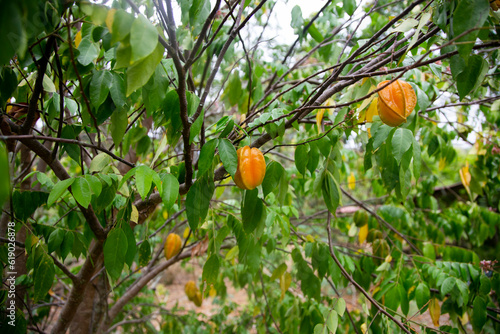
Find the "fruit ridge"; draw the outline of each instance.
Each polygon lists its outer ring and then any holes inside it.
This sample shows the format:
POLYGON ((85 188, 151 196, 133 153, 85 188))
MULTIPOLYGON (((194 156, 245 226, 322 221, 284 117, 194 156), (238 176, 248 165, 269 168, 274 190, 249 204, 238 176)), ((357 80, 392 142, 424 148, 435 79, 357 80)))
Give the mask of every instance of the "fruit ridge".
POLYGON ((180 236, 174 233, 172 233, 167 236, 164 247, 164 254, 166 259, 168 260, 173 257, 177 255, 180 251, 182 246, 182 242, 180 236))
MULTIPOLYGON (((398 126, 406 122, 407 118, 415 108, 417 100, 415 92, 410 84, 401 80, 396 80, 378 92, 379 97, 377 106, 380 119, 386 124, 393 127, 398 126)), ((378 84, 377 88, 380 88, 388 83, 389 79, 378 84)))
POLYGON ((263 182, 266 170, 266 163, 262 152, 257 148, 250 148, 248 145, 237 150, 237 157, 238 161, 237 170, 235 174, 234 180, 237 186, 242 189, 249 190, 255 189, 258 186, 263 182))

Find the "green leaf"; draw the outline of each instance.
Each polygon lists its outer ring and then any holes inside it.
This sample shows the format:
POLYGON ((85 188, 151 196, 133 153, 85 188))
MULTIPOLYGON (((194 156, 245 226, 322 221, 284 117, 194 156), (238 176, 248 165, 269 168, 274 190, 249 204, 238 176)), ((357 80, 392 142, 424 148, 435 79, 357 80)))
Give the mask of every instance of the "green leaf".
POLYGON ((285 273, 287 269, 287 265, 285 263, 281 263, 276 269, 275 268, 270 279, 270 281, 273 281, 279 278, 285 273))
POLYGON ((476 28, 482 27, 489 14, 489 3, 485 0, 460 0, 453 14, 452 29, 453 27, 453 38, 457 37, 461 34, 470 30, 474 30, 454 41, 456 43, 460 56, 466 60, 472 49, 479 32, 476 28))
POLYGON ((88 208, 89 205, 91 200, 91 191, 90 186, 88 182, 85 178, 79 177, 75 179, 71 186, 71 190, 73 195, 76 200, 82 207, 87 208, 88 208))
POLYGON ((435 250, 433 244, 430 242, 426 242, 424 243, 423 252, 424 256, 433 260, 437 259, 436 258, 435 250))
POLYGON ((186 205, 186 212, 190 228, 194 231, 198 226, 202 222, 203 222, 208 212, 210 201, 213 195, 215 189, 215 185, 212 179, 207 177, 203 177, 195 181, 189 190, 186 196, 185 207, 186 205))
POLYGON ((144 16, 144 15, 140 14, 134 21, 130 30, 130 44, 132 49, 131 58, 131 62, 133 63, 144 58, 152 53, 157 48, 158 42, 158 32, 151 22, 144 16))
POLYGON ((258 192, 257 188, 252 190, 246 190, 243 203, 241 210, 242 220, 244 229, 247 234, 251 233, 258 227, 260 223, 265 221, 266 213, 264 205, 262 201, 258 196, 258 192))
POLYGON ((229 140, 224 138, 218 140, 218 144, 219 154, 222 162, 227 172, 234 178, 234 174, 236 173, 238 163, 237 152, 236 150, 229 140))
POLYGON ((480 333, 485 324, 487 320, 487 308, 486 310, 487 305, 485 301, 481 296, 477 296, 474 300, 473 305, 473 310, 471 319, 471 323, 473 327, 475 333, 480 333))
POLYGON ((400 163, 404 153, 410 148, 413 142, 413 136, 412 132, 408 129, 402 128, 397 128, 392 138, 392 153, 398 164, 400 163))
POLYGON ((198 162, 198 176, 200 177, 206 172, 210 170, 212 166, 215 153, 215 151, 217 144, 217 139, 213 139, 205 143, 201 149, 200 156, 198 162))
POLYGON ((491 289, 491 282, 489 278, 486 275, 482 274, 481 273, 480 280, 480 285, 479 292, 484 295, 486 296, 490 293, 491 289))
POLYGON ((47 206, 52 206, 56 200, 58 200, 61 196, 67 189, 75 180, 74 178, 69 178, 71 179, 62 180, 55 184, 49 195, 47 202, 47 206))
POLYGON ((37 249, 37 253, 40 252, 35 261, 33 279, 34 283, 33 292, 33 302, 36 302, 41 299, 44 298, 52 286, 55 275, 54 263, 51 257, 44 252, 41 247, 37 249))
POLYGON ((111 45, 122 40, 129 34, 133 23, 135 19, 133 15, 129 13, 122 9, 118 9, 115 13, 113 18, 112 29, 112 34, 111 45))
POLYGON ((219 258, 217 254, 212 254, 207 260, 203 267, 202 279, 205 281, 209 284, 214 284, 216 283, 219 272, 220 263, 219 258))
POLYGON ((201 129, 204 119, 204 111, 203 109, 201 113, 198 117, 191 125, 189 143, 191 144, 196 136, 200 133, 201 129))
POLYGON ((163 174, 162 177, 162 190, 161 196, 165 209, 168 210, 171 208, 177 199, 179 194, 179 183, 177 179, 171 174, 163 174))
POLYGON ((115 146, 119 146, 122 141, 128 125, 128 116, 126 110, 116 108, 110 118, 111 123, 109 127, 113 141, 115 146))
POLYGON ((337 312, 340 317, 342 317, 343 316, 346 309, 346 303, 344 299, 342 298, 338 298, 336 303, 334 306, 334 308, 337 312))
POLYGON ((151 250, 149 241, 147 240, 145 240, 139 247, 139 252, 138 250, 139 256, 139 266, 143 267, 147 265, 150 259, 151 254, 151 250))
POLYGON ((419 283, 415 291, 415 298, 419 309, 421 314, 426 310, 428 305, 427 305, 430 299, 430 291, 428 286, 424 283, 419 283))
MULTIPOLYGON (((385 294, 385 305, 388 309, 393 311, 397 311, 398 308, 400 303, 400 292, 398 287, 395 283, 385 294)), ((388 262, 383 262, 386 263, 388 262)))
POLYGON ((443 282, 441 286, 441 292, 442 296, 444 296, 451 292, 455 286, 456 284, 457 279, 454 277, 447 277, 443 282))
POLYGON ((137 190, 142 199, 144 201, 151 188, 153 180, 154 174, 157 174, 152 169, 144 165, 136 167, 135 175, 136 183, 137 190))
POLYGON ((65 235, 65 231, 62 229, 55 229, 50 235, 47 243, 48 247, 48 252, 51 253, 59 249, 64 239, 65 235))
POLYGON ((461 100, 473 90, 479 86, 482 82, 489 69, 488 62, 478 55, 474 55, 468 58, 468 62, 466 67, 457 77, 457 88, 461 100))
POLYGON ((421 151, 420 146, 417 140, 413 137, 413 142, 412 146, 413 150, 413 170, 414 176, 417 182, 418 182, 419 178, 420 178, 421 164, 421 151))
POLYGON ((156 67, 160 62, 163 57, 164 49, 159 43, 156 48, 150 55, 143 59, 135 63, 127 69, 127 80, 126 78, 127 83, 126 96, 130 96, 133 92, 145 85, 149 80, 151 76, 155 71, 156 67))
POLYGON ((264 197, 265 197, 270 193, 277 187, 285 172, 285 170, 281 164, 272 160, 267 166, 265 176, 262 184, 264 197))
POLYGON ((109 89, 112 99, 117 108, 123 108, 126 104, 126 97, 125 95, 126 91, 125 82, 124 78, 120 74, 113 72, 112 75, 112 81, 110 86, 109 89))
POLYGON ((307 144, 303 145, 300 145, 296 147, 294 157, 295 161, 295 165, 297 169, 301 174, 305 175, 306 168, 308 163, 308 158, 309 160, 308 153, 309 149, 307 144))
POLYGON ((106 70, 100 71, 95 71, 90 82, 90 99, 94 107, 97 108, 105 101, 107 97, 113 80, 113 76, 110 72, 106 70))
POLYGON ((324 39, 324 38, 313 22, 309 27, 307 31, 316 42, 321 43, 324 39))
POLYGON ((86 66, 93 62, 94 58, 95 60, 99 54, 99 51, 95 44, 91 42, 88 38, 84 38, 81 42, 78 47, 78 49, 80 52, 77 58, 78 62, 79 62, 84 66, 86 66))
POLYGON ((104 254, 104 264, 107 271, 111 278, 116 281, 120 276, 124 265, 127 252, 128 244, 127 238, 124 232, 121 228, 116 228, 111 230, 106 239, 103 252, 104 254))
POLYGON ((66 231, 62 242, 60 246, 60 255, 64 262, 65 259, 69 254, 72 251, 75 239, 72 231, 66 231))
POLYGON ((326 324, 328 329, 331 332, 329 333, 335 334, 338 326, 338 315, 337 311, 333 310, 331 310, 328 316, 326 324))
POLYGON ((375 125, 376 124, 374 124, 371 129, 373 138, 373 150, 375 150, 381 146, 388 137, 390 132, 394 129, 393 128, 385 124, 383 124, 379 126, 374 129, 375 125))
POLYGON ((137 252, 137 249, 136 242, 132 228, 130 226, 128 221, 126 221, 122 224, 122 228, 125 235, 127 239, 127 251, 125 255, 125 262, 128 266, 130 269, 131 267, 134 259, 137 252))
POLYGON ((353 14, 356 9, 357 5, 355 0, 343 0, 343 8, 349 16, 353 15, 353 14))
POLYGON ((94 158, 91 162, 89 170, 90 173, 97 172, 101 172, 104 168, 109 166, 112 162, 112 161, 111 157, 106 153, 102 152, 97 155, 94 158))
POLYGON ((4 142, 0 141, 0 168, 3 172, 0 175, 0 207, 3 207, 3 203, 9 198, 10 190, 10 176, 9 169, 10 171, 7 152, 4 142))
POLYGON ((334 178, 332 174, 328 171, 326 171, 323 178, 322 185, 322 192, 324 201, 329 211, 334 215, 336 215, 336 210, 340 202, 341 191, 337 181, 334 178))

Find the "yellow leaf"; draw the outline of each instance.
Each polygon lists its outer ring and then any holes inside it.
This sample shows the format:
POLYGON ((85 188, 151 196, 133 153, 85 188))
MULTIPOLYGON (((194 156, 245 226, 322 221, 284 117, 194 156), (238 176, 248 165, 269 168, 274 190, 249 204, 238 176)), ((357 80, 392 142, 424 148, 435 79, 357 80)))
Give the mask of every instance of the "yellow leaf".
POLYGON ((135 205, 132 205, 132 210, 130 218, 131 221, 137 223, 139 218, 139 213, 135 205))
POLYGON ((292 278, 290 273, 286 272, 280 277, 280 282, 281 296, 280 301, 283 300, 284 297, 286 292, 290 286, 291 284, 292 278))
POLYGON ((217 294, 217 292, 213 286, 213 285, 210 286, 209 295, 211 297, 215 297, 217 294))
POLYGON ((359 244, 361 244, 366 240, 368 233, 369 229, 368 228, 368 224, 364 224, 359 230, 358 238, 359 242, 359 244))
POLYGON ((436 298, 432 298, 430 302, 429 308, 429 312, 432 320, 435 327, 439 327, 439 320, 441 313, 441 309, 438 301, 436 298))
POLYGON ((469 317, 467 312, 466 312, 461 316, 459 316, 460 322, 461 320, 462 325, 466 325, 469 321, 469 317))
POLYGON ((442 171, 446 166, 446 159, 444 158, 440 158, 439 165, 439 170, 442 171))
POLYGON ((361 332, 364 334, 368 333, 367 332, 367 325, 368 324, 365 323, 361 324, 360 329, 361 327, 361 332))
POLYGON ((372 137, 371 134, 371 129, 369 128, 367 128, 368 137, 371 138, 372 137))
POLYGON ((165 221, 168 217, 168 211, 164 210, 162 213, 162 216, 165 221))
POLYGON ((75 37, 75 46, 77 49, 82 39, 82 35, 81 30, 79 31, 78 32, 75 37))
POLYGON ((467 160, 466 165, 466 166, 461 168, 459 171, 460 178, 462 183, 468 192, 470 193, 470 191, 469 187, 471 180, 471 175, 469 171, 469 165, 467 160))
POLYGON ((315 241, 314 237, 309 234, 306 236, 306 240, 310 242, 315 242, 315 241))
POLYGON ((390 263, 392 261, 392 257, 393 256, 389 255, 385 258, 385 262, 390 263))
POLYGON ((186 227, 183 233, 183 238, 186 239, 187 239, 188 236, 190 231, 189 227, 186 227))
POLYGON ((116 12, 116 9, 110 9, 107 14, 105 21, 105 23, 110 33, 112 33, 112 27, 114 19, 114 16, 116 12))
POLYGON ((366 112, 366 121, 369 122, 373 122, 373 116, 379 115, 378 114, 378 110, 377 106, 378 102, 378 98, 376 96, 372 101, 366 112))
POLYGON ((355 176, 353 172, 352 171, 348 177, 348 188, 352 190, 354 190, 356 185, 356 180, 355 176))
POLYGON ((319 109, 316 115, 316 122, 318 133, 321 133, 321 124, 325 111, 325 109, 319 109))

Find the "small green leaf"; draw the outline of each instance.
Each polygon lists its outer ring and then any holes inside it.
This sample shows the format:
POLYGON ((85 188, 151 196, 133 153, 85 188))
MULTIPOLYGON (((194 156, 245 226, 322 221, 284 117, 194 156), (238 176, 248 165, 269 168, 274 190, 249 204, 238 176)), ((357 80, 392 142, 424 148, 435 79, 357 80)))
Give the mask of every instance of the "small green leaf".
POLYGON ((245 232, 249 234, 257 228, 261 222, 265 221, 266 213, 264 205, 262 201, 258 196, 258 192, 257 188, 252 190, 246 190, 242 207, 241 211, 242 219, 243 224, 245 232))
POLYGON ((109 91, 113 78, 112 74, 106 70, 99 71, 95 71, 90 82, 90 99, 94 107, 97 108, 105 101, 108 95, 109 91))
POLYGON ((136 240, 135 239, 133 231, 128 222, 123 222, 122 227, 123 231, 127 239, 127 251, 125 255, 125 262, 128 266, 130 269, 131 267, 134 259, 137 252, 136 240))
POLYGON ((212 179, 208 177, 202 177, 194 182, 187 194, 185 203, 187 216, 189 225, 192 230, 196 230, 200 223, 203 222, 208 212, 210 201, 213 195, 215 189, 215 185, 212 179))
POLYGON ((112 81, 110 86, 109 89, 112 99, 117 108, 123 108, 126 104, 126 98, 125 94, 126 92, 125 81, 122 75, 114 72, 112 74, 112 81))
POLYGON ((295 161, 295 165, 297 169, 300 173, 304 175, 305 173, 309 157, 308 158, 308 153, 309 149, 307 144, 303 145, 300 145, 296 147, 294 157, 295 161))
POLYGON ((88 208, 89 205, 91 200, 91 190, 90 186, 88 182, 85 178, 79 177, 75 179, 71 186, 71 190, 75 199, 82 207, 87 208, 88 208))
POLYGON ((191 144, 196 136, 197 135, 200 133, 201 129, 204 119, 204 111, 203 109, 201 113, 198 117, 192 124, 190 131, 190 135, 189 142, 191 144))
POLYGON ((444 296, 451 292, 455 286, 456 284, 456 280, 458 280, 454 277, 447 277, 443 282, 441 286, 441 292, 442 296, 444 296))
POLYGON ((343 298, 339 298, 338 300, 337 298, 337 302, 334 307, 334 308, 337 312, 340 317, 342 317, 343 316, 346 309, 346 303, 344 299, 343 298))
POLYGON ((420 309, 421 314, 426 310, 428 305, 427 305, 430 299, 430 291, 428 286, 424 283, 419 283, 415 291, 415 296, 418 308, 420 309))
POLYGON ((126 110, 116 108, 112 114, 110 119, 111 123, 109 127, 113 141, 115 146, 119 146, 122 141, 128 125, 128 118, 126 110))
POLYGON ((147 166, 143 165, 136 167, 135 175, 136 183, 137 190, 142 199, 145 200, 146 196, 149 192, 151 188, 153 180, 153 174, 157 174, 152 169, 147 166))
POLYGON ((328 316, 326 324, 330 333, 335 334, 338 326, 338 315, 337 311, 333 310, 331 310, 328 316))
POLYGON ((107 154, 103 152, 102 152, 97 155, 94 158, 91 162, 89 170, 90 173, 97 172, 101 172, 105 167, 109 166, 112 162, 112 161, 111 157, 107 154))
POLYGON ((218 140, 218 144, 219 154, 222 162, 227 172, 234 178, 234 174, 236 173, 238 162, 237 156, 237 152, 233 145, 232 145, 230 141, 224 138, 218 140))
POLYGON ((332 174, 328 171, 326 171, 322 182, 322 188, 323 198, 326 205, 329 211, 334 215, 336 215, 336 210, 340 202, 340 197, 341 195, 340 188, 337 181, 334 178, 332 174))
POLYGON ((97 58, 99 51, 95 44, 91 42, 88 38, 84 38, 81 42, 78 47, 78 49, 80 52, 77 58, 78 61, 84 66, 86 66, 93 62, 93 60, 97 58))
POLYGON ((116 281, 120 276, 124 265, 127 252, 128 245, 127 238, 124 232, 121 228, 116 228, 111 230, 106 239, 103 252, 104 254, 104 261, 105 267, 108 273, 112 279, 116 281))
POLYGON ((474 55, 469 57, 467 65, 463 71, 457 76, 457 88, 461 100, 473 90, 479 86, 482 82, 484 78, 488 71, 489 67, 488 62, 479 55, 474 55))
POLYGON ((164 174, 162 177, 162 191, 161 196, 165 209, 169 210, 173 205, 177 199, 179 194, 179 183, 177 179, 171 174, 164 174))
POLYGON ((208 283, 208 284, 212 284, 216 283, 218 277, 220 264, 219 258, 217 254, 212 254, 207 260, 204 266, 203 267, 202 279, 208 283))
POLYGON ((65 231, 62 229, 55 229, 50 235, 47 243, 48 245, 48 252, 51 253, 59 249, 62 243, 65 236, 65 231))
POLYGON ((215 151, 217 144, 217 139, 213 139, 205 143, 201 149, 200 155, 198 163, 198 175, 201 176, 206 172, 209 171, 212 166, 215 153, 215 151))
POLYGON ((485 324, 487 320, 487 311, 486 307, 487 305, 485 301, 481 296, 477 296, 474 300, 473 305, 472 315, 471 319, 471 323, 473 327, 475 333, 480 333, 485 324))
POLYGON ((112 29, 112 38, 111 43, 113 44, 122 40, 129 34, 133 23, 135 19, 133 15, 129 13, 122 9, 118 9, 115 13, 113 18, 112 29))
POLYGON ((127 69, 126 78, 127 83, 126 96, 130 96, 133 92, 142 87, 148 82, 152 74, 154 73, 157 66, 160 62, 163 57, 164 47, 159 44, 156 48, 150 55, 143 59, 135 63, 127 69))
POLYGON ((40 248, 38 248, 36 253, 41 252, 36 258, 34 266, 34 273, 33 277, 34 285, 33 292, 34 290, 33 298, 33 302, 35 302, 45 297, 45 296, 52 286, 55 274, 54 264, 52 258, 48 255, 40 248))
POLYGON ((278 185, 285 172, 285 170, 281 164, 272 160, 267 166, 265 176, 262 184, 264 197, 265 197, 275 189, 278 185))
POLYGON ((144 58, 149 55, 154 51, 158 44, 158 32, 152 23, 143 15, 139 13, 139 16, 133 21, 132 26, 130 30, 130 44, 132 48, 131 61, 133 63, 144 58))
POLYGON ((75 180, 74 178, 69 178, 71 179, 62 180, 55 184, 52 190, 49 195, 47 202, 47 206, 51 206, 54 202, 60 198, 67 189, 75 180))
POLYGON ((273 281, 279 278, 285 273, 287 269, 287 265, 285 263, 281 263, 276 269, 275 268, 270 279, 270 281, 273 281))
POLYGON ((402 128, 397 128, 392 138, 392 152, 394 157, 398 163, 400 163, 404 153, 410 148, 413 142, 413 136, 412 132, 408 129, 402 128))

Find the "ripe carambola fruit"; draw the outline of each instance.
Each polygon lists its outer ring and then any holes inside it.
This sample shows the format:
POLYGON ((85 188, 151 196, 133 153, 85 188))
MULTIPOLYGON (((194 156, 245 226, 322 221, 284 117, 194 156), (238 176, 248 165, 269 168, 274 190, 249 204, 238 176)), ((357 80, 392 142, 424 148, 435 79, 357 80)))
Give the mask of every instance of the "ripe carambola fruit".
POLYGON ((195 282, 192 279, 185 284, 185 292, 187 296, 190 300, 195 297, 196 293, 198 290, 198 289, 195 282))
POLYGON ((177 255, 180 251, 182 246, 182 242, 180 236, 174 233, 172 233, 167 236, 164 247, 164 254, 166 259, 168 260, 173 257, 177 255))
POLYGON ((250 148, 248 145, 237 150, 237 157, 238 161, 237 170, 234 177, 234 180, 237 186, 242 189, 251 190, 263 183, 266 170, 266 165, 264 157, 261 151, 256 148, 250 148))
POLYGON ((185 292, 189 300, 195 303, 196 306, 201 306, 202 302, 202 297, 201 293, 193 280, 191 280, 186 283, 185 288, 185 292))
MULTIPOLYGON (((411 85, 403 80, 397 80, 392 83, 378 92, 379 97, 378 102, 378 113, 381 120, 386 124, 392 127, 395 127, 405 123, 407 118, 415 108, 417 101, 416 95, 411 85)), ((380 88, 389 82, 389 79, 378 84, 377 88, 380 88)))

